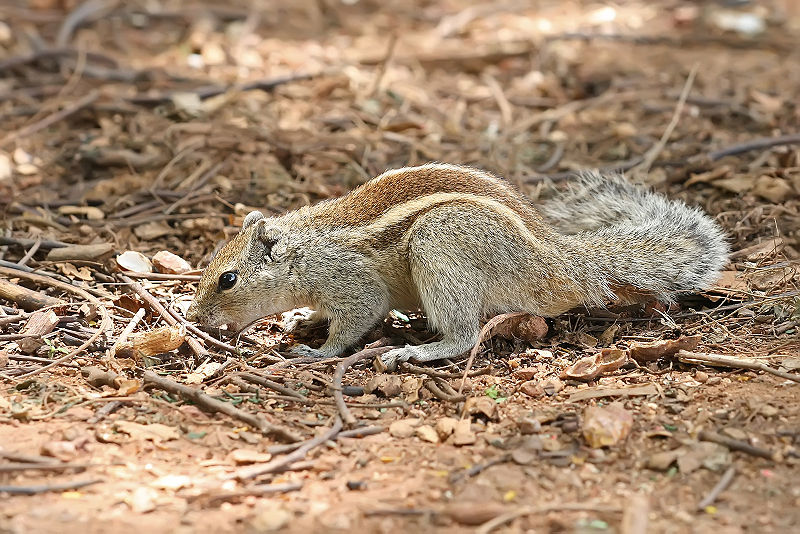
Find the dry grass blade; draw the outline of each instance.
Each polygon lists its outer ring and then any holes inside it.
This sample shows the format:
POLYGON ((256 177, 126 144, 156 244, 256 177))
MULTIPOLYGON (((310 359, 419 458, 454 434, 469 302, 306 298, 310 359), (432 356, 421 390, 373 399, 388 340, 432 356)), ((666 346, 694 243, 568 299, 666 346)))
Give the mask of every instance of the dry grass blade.
POLYGON ((679 121, 685 104, 691 90, 699 66, 696 62, 688 75, 680 95, 671 119, 662 136, 656 144, 645 154, 644 159, 640 164, 633 168, 633 172, 638 172, 644 175, 648 172, 656 159, 664 149, 668 141, 679 121))

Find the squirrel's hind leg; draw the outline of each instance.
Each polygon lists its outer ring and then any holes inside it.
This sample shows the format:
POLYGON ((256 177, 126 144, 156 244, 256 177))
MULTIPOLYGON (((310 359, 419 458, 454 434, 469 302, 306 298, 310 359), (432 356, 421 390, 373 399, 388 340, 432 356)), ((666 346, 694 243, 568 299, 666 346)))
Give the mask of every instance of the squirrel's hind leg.
POLYGON ((444 335, 441 341, 415 346, 410 345, 390 351, 381 356, 382 363, 390 370, 394 370, 399 362, 413 360, 424 362, 458 356, 470 350, 478 339, 480 328, 480 317, 483 304, 481 300, 482 291, 475 282, 477 277, 464 272, 470 261, 461 256, 465 251, 455 246, 442 255, 443 244, 439 233, 440 227, 433 225, 431 230, 437 233, 429 237, 425 228, 417 228, 409 244, 409 260, 412 281, 415 285, 431 329, 444 335))

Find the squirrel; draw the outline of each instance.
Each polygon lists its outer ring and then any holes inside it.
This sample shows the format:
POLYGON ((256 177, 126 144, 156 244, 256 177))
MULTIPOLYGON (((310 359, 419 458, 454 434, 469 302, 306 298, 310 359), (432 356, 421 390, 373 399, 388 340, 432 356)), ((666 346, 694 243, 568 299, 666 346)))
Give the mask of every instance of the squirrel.
POLYGON ((478 341, 481 318, 516 310, 551 318, 580 305, 603 306, 610 301, 637 302, 648 297, 671 303, 681 293, 706 289, 717 280, 728 259, 729 248, 722 230, 711 218, 698 209, 638 187, 617 174, 581 173, 569 189, 538 208, 504 179, 470 167, 436 163, 388 171, 340 197, 270 218, 255 210, 246 216, 240 232, 213 257, 203 274, 186 318, 207 325, 237 329, 266 316, 305 306, 314 310, 307 319, 293 322, 290 330, 329 321, 329 337, 319 349, 297 344, 290 351, 303 356, 336 357, 351 346, 394 309, 423 310, 432 329, 443 336, 440 341, 394 349, 380 356, 388 370, 409 359, 423 362, 462 355, 478 341))

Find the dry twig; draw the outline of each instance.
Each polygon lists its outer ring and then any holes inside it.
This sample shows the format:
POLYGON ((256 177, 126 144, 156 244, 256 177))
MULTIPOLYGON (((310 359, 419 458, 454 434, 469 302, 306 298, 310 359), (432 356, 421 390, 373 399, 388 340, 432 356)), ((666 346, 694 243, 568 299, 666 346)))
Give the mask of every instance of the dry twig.
POLYGON ((484 523, 476 530, 476 534, 488 534, 497 528, 518 518, 526 515, 543 514, 556 511, 586 511, 613 514, 618 514, 623 511, 621 508, 602 505, 594 505, 587 503, 564 503, 545 506, 526 506, 494 518, 484 523))
POLYGON ((698 434, 698 440, 707 441, 719 444, 736 451, 743 452, 750 455, 771 460, 775 460, 776 456, 774 452, 754 446, 746 442, 727 437, 707 430, 701 430, 698 434))
POLYGON ((93 90, 82 98, 66 106, 62 109, 32 124, 26 126, 17 131, 7 134, 0 142, 0 148, 14 141, 28 136, 46 128, 89 106, 97 100, 100 94, 97 90, 93 90))
POLYGON ((295 390, 284 386, 278 383, 253 373, 242 372, 237 375, 245 380, 273 390, 288 396, 301 400, 307 400, 305 396, 295 390))
POLYGON ((775 369, 762 362, 752 359, 739 358, 726 355, 697 353, 681 350, 676 355, 679 361, 684 363, 695 364, 701 363, 718 367, 724 367, 762 371, 795 382, 800 383, 800 375, 795 374, 775 369))
MULTIPOLYGON (((177 325, 179 321, 151 294, 140 284, 134 281, 125 275, 119 276, 139 297, 143 299, 146 305, 152 310, 157 313, 171 326, 177 325)), ((209 354, 204 347, 194 338, 187 337, 186 342, 198 358, 203 358, 209 354)))
POLYGON ((736 472, 735 466, 731 465, 725 472, 721 478, 711 491, 698 503, 697 510, 703 510, 708 506, 712 505, 723 491, 729 486, 733 479, 736 472))
POLYGON ((243 411, 231 404, 211 397, 199 389, 190 387, 158 375, 151 371, 145 371, 143 378, 145 384, 150 384, 169 392, 180 395, 193 401, 201 407, 211 411, 223 413, 246 423, 266 435, 271 435, 283 440, 292 442, 299 441, 299 437, 291 430, 270 423, 260 414, 255 414, 243 411))
POLYGON ((98 299, 86 291, 82 289, 54 279, 48 276, 32 273, 17 271, 0 267, 0 275, 13 276, 29 280, 33 282, 54 287, 74 294, 90 302, 96 306, 98 312, 101 316, 101 320, 96 332, 89 337, 85 342, 69 353, 62 357, 52 361, 51 363, 42 367, 19 376, 17 380, 23 380, 69 361, 88 347, 95 343, 104 332, 113 327, 113 323, 106 309, 98 299))
MULTIPOLYGON (((362 350, 350 356, 338 364, 334 373, 331 387, 336 405, 345 424, 350 425, 355 424, 356 420, 345 403, 342 391, 342 382, 344 374, 349 367, 362 360, 374 358, 397 347, 393 346, 373 346, 362 350)), ((376 343, 380 343, 384 340, 382 340, 376 343)))
POLYGON ((7 493, 11 495, 32 495, 54 491, 66 491, 79 489, 91 485, 101 482, 103 481, 100 479, 89 480, 46 485, 16 486, 0 486, 0 493, 7 493))
POLYGON ((248 466, 240 469, 228 478, 236 478, 240 480, 244 480, 251 479, 264 474, 277 472, 283 470, 293 463, 305 457, 310 450, 336 437, 342 428, 342 420, 337 416, 332 428, 326 432, 312 439, 307 441, 291 453, 279 459, 274 460, 263 465, 248 466))

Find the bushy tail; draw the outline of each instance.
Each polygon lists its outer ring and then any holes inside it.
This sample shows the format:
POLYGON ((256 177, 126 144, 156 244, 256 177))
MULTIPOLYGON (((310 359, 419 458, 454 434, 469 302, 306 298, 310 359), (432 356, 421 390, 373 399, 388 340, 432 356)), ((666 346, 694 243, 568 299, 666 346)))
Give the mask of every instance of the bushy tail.
POLYGON ((729 248, 722 230, 710 217, 700 210, 631 184, 621 175, 602 175, 596 172, 588 172, 580 175, 567 191, 547 202, 539 208, 543 216, 561 233, 574 236, 587 251, 592 259, 609 276, 612 286, 626 286, 654 293, 662 300, 671 301, 678 293, 706 289, 716 281, 728 260, 729 248))

